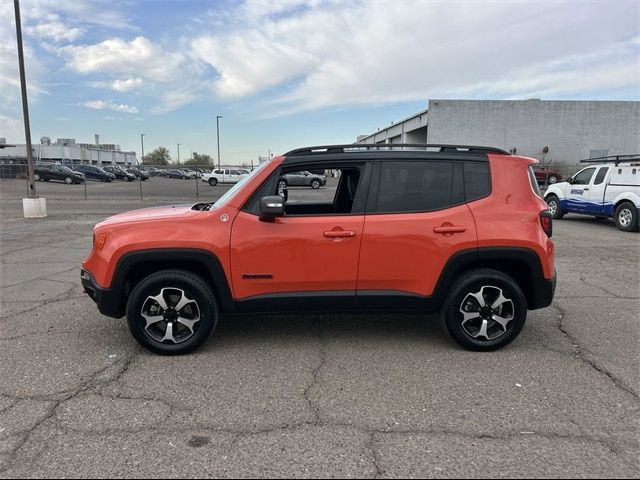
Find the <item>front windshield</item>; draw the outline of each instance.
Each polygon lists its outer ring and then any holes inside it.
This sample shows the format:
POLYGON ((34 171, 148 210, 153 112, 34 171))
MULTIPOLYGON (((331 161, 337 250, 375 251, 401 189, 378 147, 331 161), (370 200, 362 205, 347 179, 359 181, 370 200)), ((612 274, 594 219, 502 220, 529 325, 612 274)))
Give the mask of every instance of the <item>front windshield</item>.
POLYGON ((265 162, 260 165, 250 173, 244 177, 239 181, 214 203, 212 207, 213 209, 218 208, 222 206, 228 202, 228 200, 234 196, 236 192, 240 190, 244 184, 246 184, 251 179, 266 166, 270 162, 265 162))

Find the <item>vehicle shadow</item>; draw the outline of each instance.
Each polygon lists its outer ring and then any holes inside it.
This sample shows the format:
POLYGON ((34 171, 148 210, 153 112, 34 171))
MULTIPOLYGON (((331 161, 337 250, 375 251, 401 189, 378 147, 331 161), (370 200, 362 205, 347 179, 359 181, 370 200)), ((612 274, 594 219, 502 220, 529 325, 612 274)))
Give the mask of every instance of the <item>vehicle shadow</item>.
POLYGON ((441 323, 439 315, 409 314, 277 314, 222 316, 213 338, 207 345, 211 348, 213 343, 240 343, 267 342, 285 338, 292 342, 306 341, 311 337, 321 338, 325 340, 340 339, 351 341, 355 338, 360 342, 378 343, 383 342, 404 342, 418 339, 426 344, 446 345, 449 349, 454 343, 449 338, 441 323))

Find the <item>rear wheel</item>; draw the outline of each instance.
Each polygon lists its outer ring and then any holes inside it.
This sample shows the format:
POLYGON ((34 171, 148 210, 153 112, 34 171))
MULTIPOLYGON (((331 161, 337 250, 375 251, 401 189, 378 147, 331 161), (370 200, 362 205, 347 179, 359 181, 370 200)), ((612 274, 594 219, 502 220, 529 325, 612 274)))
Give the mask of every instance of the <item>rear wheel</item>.
POLYGON ((216 186, 218 184, 218 180, 215 178, 213 177, 209 179, 208 182, 210 185, 211 186, 216 186))
POLYGON ((557 183, 558 179, 559 178, 555 175, 552 175, 548 177, 548 184, 553 184, 557 183))
POLYGON ((549 207, 549 211, 551 214, 553 219, 561 219, 564 215, 561 209, 560 201, 556 195, 549 195, 545 200, 549 207))
POLYGON ((638 213, 638 208, 631 202, 627 201, 619 204, 615 211, 615 219, 616 225, 620 230, 628 232, 636 232, 639 230, 638 213))
POLYGON ((280 179, 278 183, 278 190, 286 189, 288 184, 286 180, 282 179, 280 179))
POLYGON ((457 343, 471 350, 482 351, 496 350, 509 344, 518 336, 525 323, 527 311, 525 297, 518 284, 510 277, 498 271, 489 269, 478 269, 467 272, 456 279, 444 306, 444 318, 447 331, 457 343))
POLYGON ((127 318, 130 331, 136 340, 145 348, 160 355, 177 355, 192 352, 204 343, 215 329, 217 322, 217 307, 214 295, 209 285, 200 277, 184 270, 165 270, 150 275, 143 280, 133 289, 127 304, 127 318))

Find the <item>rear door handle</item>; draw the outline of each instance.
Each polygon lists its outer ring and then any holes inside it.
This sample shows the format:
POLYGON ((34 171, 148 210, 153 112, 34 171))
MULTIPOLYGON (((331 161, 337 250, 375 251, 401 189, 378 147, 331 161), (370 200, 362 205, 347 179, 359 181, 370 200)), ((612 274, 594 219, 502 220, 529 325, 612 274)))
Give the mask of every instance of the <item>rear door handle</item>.
POLYGON ((347 230, 333 230, 329 231, 324 231, 323 235, 328 238, 348 238, 353 237, 357 234, 356 233, 355 231, 347 230))
POLYGON ((448 234, 457 233, 461 233, 466 231, 466 227, 462 226, 448 225, 441 225, 443 226, 434 227, 433 230, 435 233, 448 234))

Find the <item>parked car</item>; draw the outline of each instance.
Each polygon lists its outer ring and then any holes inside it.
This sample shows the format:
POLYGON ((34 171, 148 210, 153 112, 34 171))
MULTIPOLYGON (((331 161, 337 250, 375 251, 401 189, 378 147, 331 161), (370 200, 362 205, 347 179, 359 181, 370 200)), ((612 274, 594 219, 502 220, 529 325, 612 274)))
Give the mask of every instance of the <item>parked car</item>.
POLYGON ((168 178, 188 179, 191 177, 181 170, 174 169, 172 170, 167 170, 163 171, 163 174, 168 178))
POLYGON ((103 166, 103 170, 114 175, 116 179, 119 179, 128 182, 136 180, 136 176, 133 174, 126 171, 118 166, 103 166))
POLYGON ((207 340, 217 325, 219 314, 296 311, 442 311, 447 330, 459 344, 473 350, 494 350, 506 346, 521 333, 528 311, 550 306, 555 290, 554 247, 551 239, 552 219, 530 168, 537 160, 515 156, 494 148, 462 146, 444 151, 399 144, 384 150, 353 150, 351 145, 299 149, 269 160, 246 176, 214 203, 149 208, 117 215, 95 225, 93 249, 82 265, 81 284, 103 314, 117 318, 126 316, 131 335, 148 350, 165 355, 183 354, 195 350, 207 340), (311 165, 341 172, 332 200, 289 201, 277 194, 279 179, 288 173, 308 170, 311 165))
POLYGON ((65 166, 54 164, 36 164, 34 167, 34 180, 39 181, 45 181, 56 180, 65 182, 67 184, 76 184, 84 182, 85 177, 82 173, 76 172, 65 166))
POLYGON ((133 174, 136 178, 140 178, 141 181, 145 181, 149 179, 149 175, 143 171, 136 169, 138 168, 131 167, 127 169, 127 172, 133 174))
POLYGON ((248 175, 244 173, 237 169, 216 169, 209 173, 202 174, 201 180, 208 183, 212 186, 216 186, 218 183, 229 184, 233 184, 237 183, 248 175))
POLYGON ((184 173, 187 177, 193 179, 197 178, 197 174, 195 171, 185 168, 179 170, 184 173))
POLYGON ((110 173, 99 167, 91 165, 79 165, 73 168, 75 171, 85 174, 86 179, 90 179, 97 180, 104 182, 110 182, 116 179, 114 174, 110 173))
POLYGON ((548 166, 543 166, 537 165, 533 167, 536 180, 541 184, 546 184, 551 185, 556 183, 562 179, 562 174, 557 170, 553 169, 548 166))
POLYGON ((545 198, 554 219, 561 219, 566 213, 575 213, 594 216, 598 218, 613 218, 618 228, 623 231, 636 232, 640 229, 639 221, 640 201, 640 157, 626 161, 590 162, 589 166, 577 172, 564 182, 557 183, 549 187, 545 193, 545 198))
POLYGON ((308 186, 313 189, 317 189, 325 185, 327 181, 327 177, 323 175, 312 174, 308 171, 302 171, 298 172, 294 172, 283 175, 279 180, 279 188, 285 188, 288 186, 308 186))

